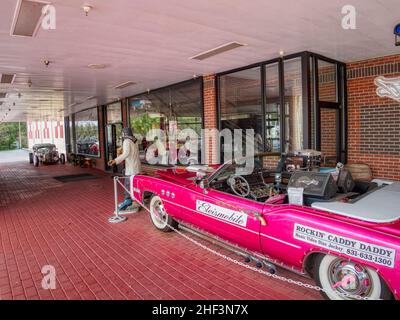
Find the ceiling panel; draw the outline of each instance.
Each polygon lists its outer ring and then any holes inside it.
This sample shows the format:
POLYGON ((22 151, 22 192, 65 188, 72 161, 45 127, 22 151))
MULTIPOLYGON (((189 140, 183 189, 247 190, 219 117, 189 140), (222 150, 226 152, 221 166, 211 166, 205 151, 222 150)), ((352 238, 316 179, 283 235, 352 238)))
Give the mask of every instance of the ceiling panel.
POLYGON ((0 74, 17 74, 13 84, 0 84, 0 91, 9 93, 0 109, 0 120, 9 108, 7 121, 24 120, 32 115, 39 117, 54 117, 99 104, 110 102, 123 97, 188 79, 193 76, 218 72, 277 57, 282 49, 287 54, 305 50, 314 51, 345 62, 398 53, 400 49, 394 45, 393 27, 400 19, 396 11, 398 0, 373 1, 351 0, 357 11, 357 30, 343 30, 341 25, 343 1, 291 0, 270 1, 260 0, 218 0, 173 0, 165 1, 143 0, 91 0, 93 9, 86 18, 83 12, 81 0, 55 0, 51 2, 56 9, 57 21, 56 30, 39 29, 35 37, 31 38, 10 36, 17 0, 1 0, 0 5, 0 74), (190 60, 193 56, 232 41, 236 41, 247 45, 202 61, 190 60), (116 85, 133 80, 136 84, 123 89, 113 89, 116 85), (89 69, 88 64, 105 64, 105 69, 89 69), (46 67, 43 61, 47 59, 51 63, 46 67), (84 101, 93 95, 96 99, 84 101))

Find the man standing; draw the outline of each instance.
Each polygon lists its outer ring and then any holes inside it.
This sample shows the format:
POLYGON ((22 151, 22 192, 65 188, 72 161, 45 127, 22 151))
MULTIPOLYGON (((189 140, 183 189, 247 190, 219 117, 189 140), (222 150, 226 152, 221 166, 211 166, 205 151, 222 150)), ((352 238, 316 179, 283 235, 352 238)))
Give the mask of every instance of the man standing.
MULTIPOLYGON (((125 181, 124 185, 127 190, 130 190, 130 177, 139 174, 141 170, 141 164, 139 154, 138 140, 134 136, 131 128, 125 128, 122 130, 123 148, 122 154, 115 159, 108 162, 109 166, 118 165, 124 161, 125 161, 125 181)), ((125 210, 134 203, 129 192, 125 190, 125 199, 118 207, 119 210, 125 210)), ((138 211, 140 207, 138 204, 134 210, 138 211)))

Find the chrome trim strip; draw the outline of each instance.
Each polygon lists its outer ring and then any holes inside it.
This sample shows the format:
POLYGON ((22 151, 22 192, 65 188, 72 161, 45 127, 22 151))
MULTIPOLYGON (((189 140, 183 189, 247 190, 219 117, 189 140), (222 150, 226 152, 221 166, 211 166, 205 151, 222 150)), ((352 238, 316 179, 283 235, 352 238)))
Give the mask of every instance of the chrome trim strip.
POLYGON ((268 238, 272 240, 274 240, 283 244, 293 247, 297 249, 301 249, 301 246, 296 245, 291 243, 286 242, 280 239, 272 237, 262 233, 259 234, 262 236, 268 238))

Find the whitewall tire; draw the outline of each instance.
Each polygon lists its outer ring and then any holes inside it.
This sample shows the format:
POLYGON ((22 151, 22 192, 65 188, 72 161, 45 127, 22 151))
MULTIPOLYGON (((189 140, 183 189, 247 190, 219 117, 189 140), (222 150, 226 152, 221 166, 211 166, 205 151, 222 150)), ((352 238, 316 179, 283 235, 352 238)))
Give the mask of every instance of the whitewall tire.
POLYGON ((392 299, 391 293, 387 286, 377 273, 376 271, 359 263, 353 262, 347 259, 341 258, 331 255, 321 255, 316 258, 315 265, 315 276, 318 286, 324 289, 323 296, 331 300, 353 300, 355 297, 347 297, 346 294, 354 296, 359 296, 370 299, 392 299))
POLYGON ((164 207, 164 205, 160 197, 155 195, 151 199, 149 209, 150 213, 150 217, 154 226, 159 230, 165 232, 169 232, 174 231, 169 227, 177 228, 178 226, 177 222, 170 216, 169 216, 164 207))

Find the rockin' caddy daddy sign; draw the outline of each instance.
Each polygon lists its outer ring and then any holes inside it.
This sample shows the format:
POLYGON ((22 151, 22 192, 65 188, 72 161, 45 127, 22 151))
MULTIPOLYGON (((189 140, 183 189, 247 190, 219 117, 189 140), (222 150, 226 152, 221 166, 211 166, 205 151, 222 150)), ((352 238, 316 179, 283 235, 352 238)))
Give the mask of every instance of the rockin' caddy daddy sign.
POLYGON ((390 268, 394 268, 396 251, 393 249, 376 245, 334 234, 321 230, 299 224, 294 224, 294 238, 304 242, 310 243, 326 249, 367 261, 390 268))

